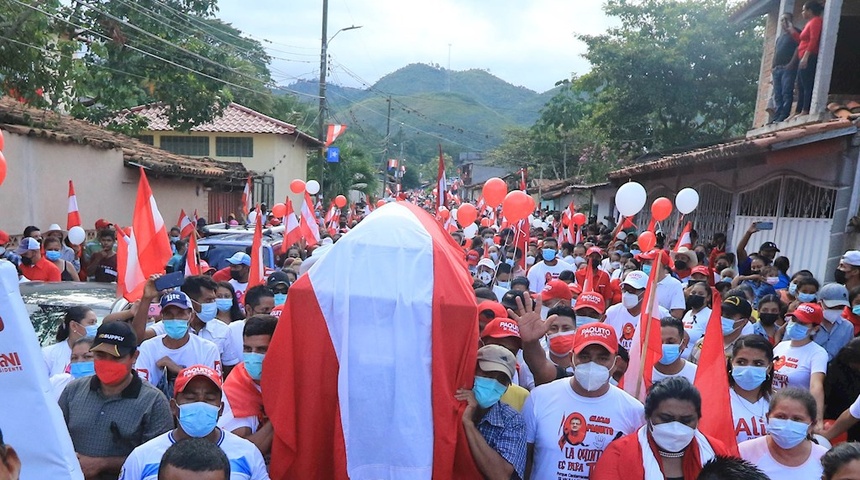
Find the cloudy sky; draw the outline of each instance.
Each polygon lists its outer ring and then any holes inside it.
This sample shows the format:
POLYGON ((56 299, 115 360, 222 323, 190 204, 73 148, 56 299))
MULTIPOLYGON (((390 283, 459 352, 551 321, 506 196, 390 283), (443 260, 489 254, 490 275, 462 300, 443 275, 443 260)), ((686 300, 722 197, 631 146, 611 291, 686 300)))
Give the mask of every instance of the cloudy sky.
MULTIPOLYGON (((447 67, 450 46, 450 66, 453 70, 484 69, 509 82, 540 92, 550 89, 556 81, 587 72, 589 65, 581 56, 586 47, 574 35, 603 33, 612 22, 603 14, 599 0, 435 0, 431 1, 401 0, 329 0, 329 37, 342 27, 361 25, 361 29, 342 32, 328 46, 332 61, 331 82, 360 88, 362 81, 373 83, 386 74, 410 63, 436 63, 447 67)), ((318 79, 322 0, 219 0, 219 17, 262 41, 273 57, 272 72, 278 84, 286 85, 298 79, 318 79)))

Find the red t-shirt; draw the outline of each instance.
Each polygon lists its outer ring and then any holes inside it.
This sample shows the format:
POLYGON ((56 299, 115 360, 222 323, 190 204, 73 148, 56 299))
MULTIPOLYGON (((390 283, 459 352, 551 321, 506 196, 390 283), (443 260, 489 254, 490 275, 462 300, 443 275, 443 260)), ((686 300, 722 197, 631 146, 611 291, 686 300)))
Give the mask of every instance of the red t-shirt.
POLYGON ((799 34, 792 29, 792 35, 798 43, 797 52, 798 58, 802 58, 807 51, 812 55, 817 55, 818 53, 823 21, 821 16, 815 16, 810 19, 799 34))
POLYGON ((20 268, 24 276, 31 281, 61 282, 61 273, 56 266, 45 258, 43 257, 33 265, 27 265, 21 264, 20 268))
MULTIPOLYGON (((592 290, 602 295, 608 304, 613 300, 613 288, 611 284, 609 276, 605 271, 598 269, 596 273, 593 274, 591 281, 592 290)), ((583 289, 586 276, 586 272, 591 271, 590 267, 586 267, 576 271, 575 276, 576 283, 583 289)))
POLYGON ((231 279, 230 271, 230 267, 226 267, 217 271, 212 275, 212 279, 217 282, 228 281, 231 279))

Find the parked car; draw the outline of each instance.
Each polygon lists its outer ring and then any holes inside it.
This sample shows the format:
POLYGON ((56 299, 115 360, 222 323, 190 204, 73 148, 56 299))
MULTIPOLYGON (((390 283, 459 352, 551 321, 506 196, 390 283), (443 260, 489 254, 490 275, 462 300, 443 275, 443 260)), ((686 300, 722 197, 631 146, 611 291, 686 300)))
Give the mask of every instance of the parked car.
MULTIPOLYGON (((248 252, 253 242, 253 229, 247 229, 240 227, 235 227, 231 229, 207 228, 210 235, 197 241, 201 259, 206 260, 209 265, 218 270, 229 266, 227 260, 238 251, 248 252)), ((283 242, 283 227, 271 227, 263 230, 262 242, 264 267, 271 270, 276 268, 276 257, 280 254, 281 246, 283 242)))
POLYGON ((39 340, 43 346, 55 343, 55 337, 58 326, 62 323, 66 311, 72 306, 85 306, 93 309, 100 322, 104 316, 110 313, 116 300, 117 288, 116 284, 91 282, 25 282, 20 284, 20 292, 39 340))

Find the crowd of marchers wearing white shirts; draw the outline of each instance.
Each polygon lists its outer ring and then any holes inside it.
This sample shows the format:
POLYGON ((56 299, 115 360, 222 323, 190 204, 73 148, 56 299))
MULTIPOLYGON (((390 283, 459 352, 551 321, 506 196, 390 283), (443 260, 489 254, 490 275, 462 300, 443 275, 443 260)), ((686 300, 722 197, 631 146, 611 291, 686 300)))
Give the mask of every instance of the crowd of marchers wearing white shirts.
MULTIPOLYGON (((727 250, 725 234, 699 240, 693 230, 689 246, 659 236, 654 250, 640 251, 636 232, 593 222, 582 228, 582 243, 562 243, 541 228, 533 228, 525 242, 511 229, 482 228, 474 238, 464 238, 462 230, 452 233, 472 277, 478 309, 479 344, 474 386, 458 390, 456 397, 466 405, 462 422, 476 466, 485 478, 554 480, 581 479, 860 478, 860 393, 860 277, 860 251, 846 251, 832 279, 815 278, 805 265, 792 265, 773 242, 763 242, 757 252, 746 252, 758 229, 754 223, 735 247, 727 250), (662 354, 652 373, 654 384, 643 403, 616 386, 626 371, 651 271, 658 266, 655 315, 660 318, 662 354), (698 368, 726 368, 730 386, 729 398, 740 458, 733 457, 728 446, 698 430, 702 399, 693 383, 698 368), (716 292, 719 292, 725 365, 697 366, 716 292)), ((187 277, 176 290, 158 291, 153 277, 131 309, 108 315, 98 327, 94 311, 80 306, 68 310, 56 334, 56 343, 43 349, 46 370, 87 479, 154 480, 187 451, 221 461, 198 444, 182 447, 183 440, 204 439, 220 448, 230 465, 230 479, 266 479, 274 432, 263 407, 260 383, 263 362, 291 284, 311 264, 309 252, 295 245, 278 258, 280 268, 263 284, 248 289, 250 256, 238 251, 223 270, 187 277)))

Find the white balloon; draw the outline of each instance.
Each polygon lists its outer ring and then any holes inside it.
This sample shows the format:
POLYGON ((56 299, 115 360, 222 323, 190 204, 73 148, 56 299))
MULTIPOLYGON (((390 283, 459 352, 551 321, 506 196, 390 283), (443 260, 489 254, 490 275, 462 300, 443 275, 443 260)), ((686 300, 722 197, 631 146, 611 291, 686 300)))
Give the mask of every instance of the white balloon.
POLYGON ((624 216, 629 217, 635 215, 641 211, 645 204, 647 199, 647 194, 644 187, 637 182, 628 182, 621 186, 616 193, 615 198, 617 210, 624 216))
POLYGON ((536 218, 534 219, 533 219, 531 223, 532 227, 537 228, 542 228, 542 222, 540 219, 536 218))
POLYGON ((256 220, 257 215, 256 211, 251 211, 248 216, 248 222, 250 223, 254 223, 256 220))
POLYGON ((75 226, 69 229, 68 235, 68 239, 71 244, 76 245, 80 245, 84 242, 86 238, 86 234, 83 228, 79 226, 75 226))
POLYGON ((318 181, 314 180, 311 180, 306 183, 306 190, 308 194, 314 195, 318 193, 320 189, 320 185, 318 181))
POLYGON ((695 189, 687 187, 683 189, 676 194, 675 204, 679 212, 686 215, 690 213, 697 208, 699 200, 699 194, 695 189))
POLYGON ((478 228, 480 228, 475 224, 474 223, 467 226, 463 229, 463 233, 465 238, 471 238, 475 236, 478 232, 478 228))

